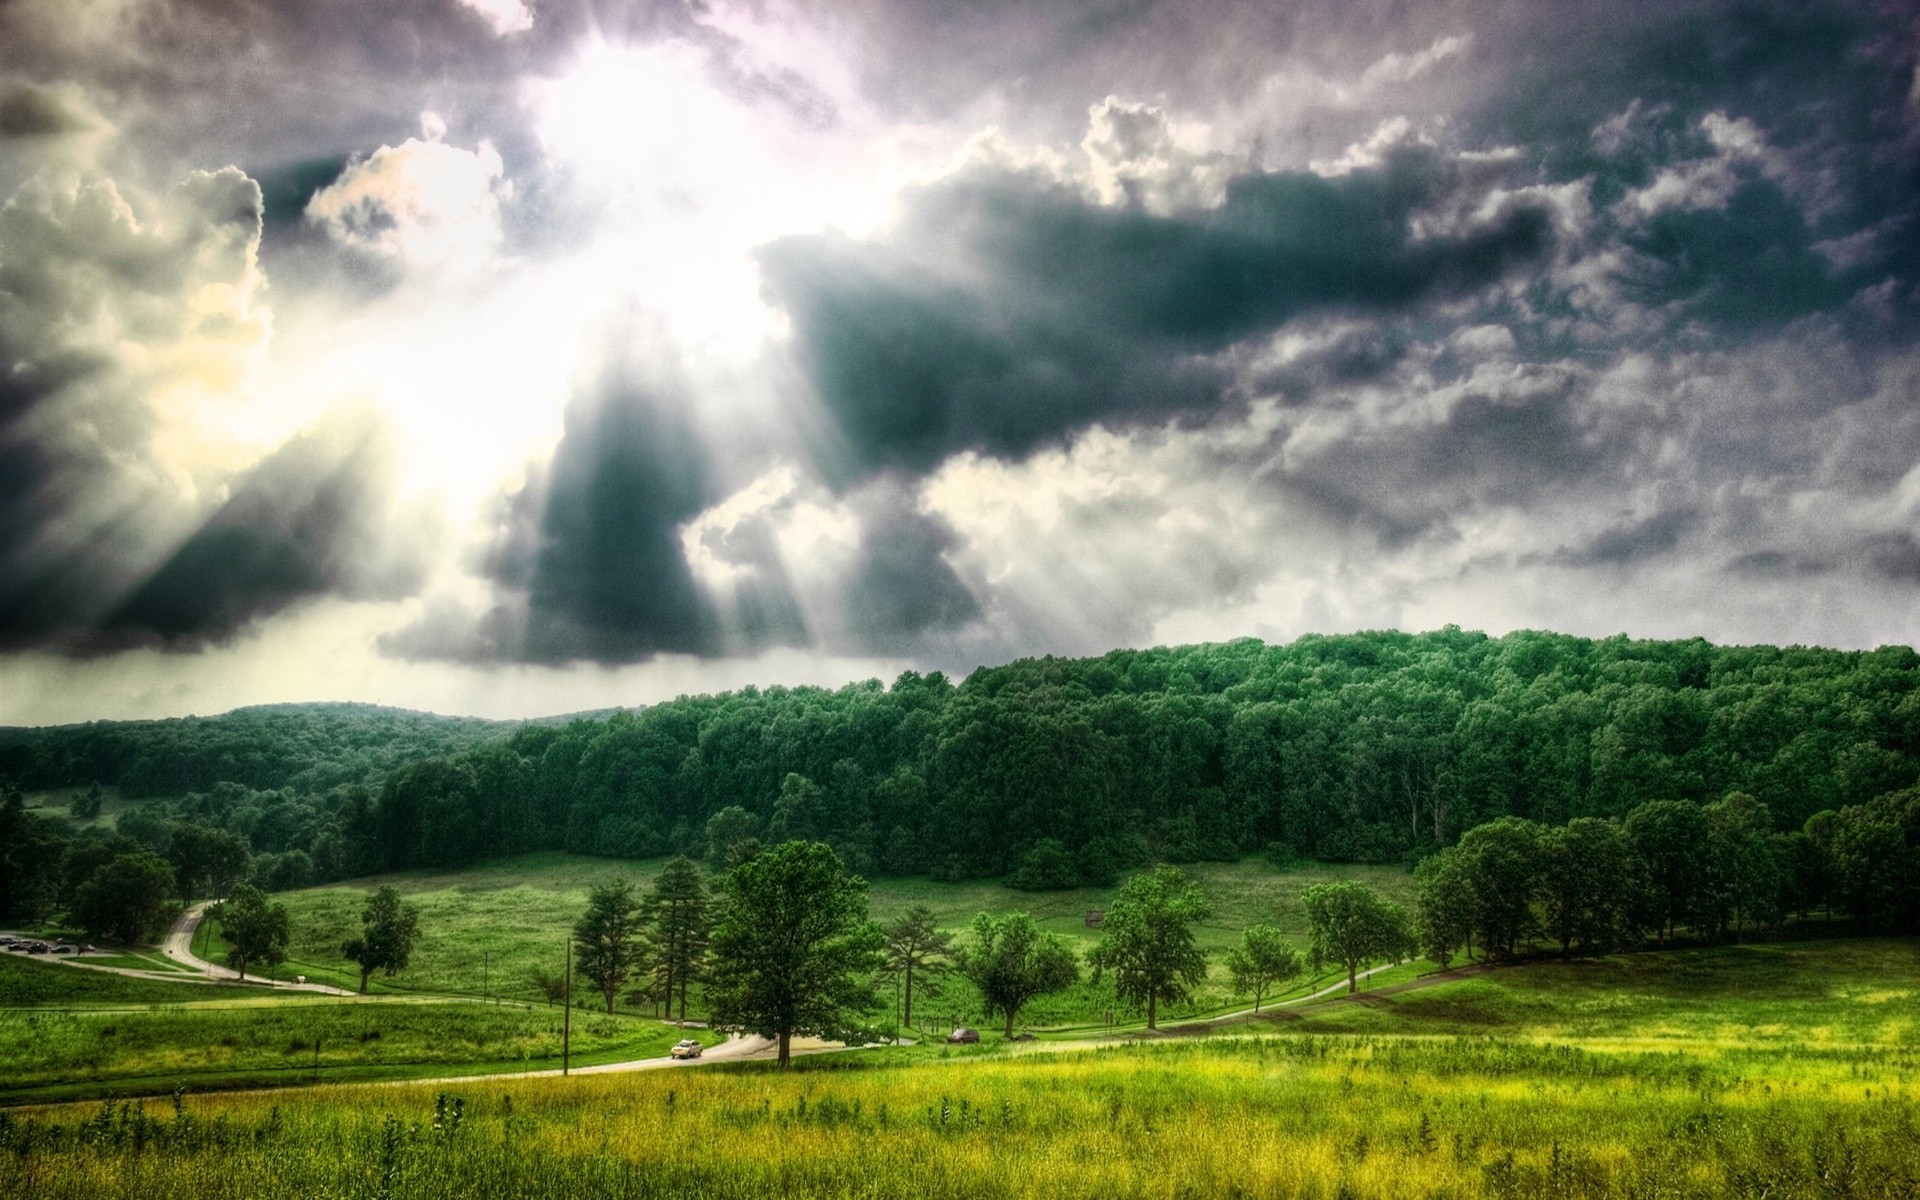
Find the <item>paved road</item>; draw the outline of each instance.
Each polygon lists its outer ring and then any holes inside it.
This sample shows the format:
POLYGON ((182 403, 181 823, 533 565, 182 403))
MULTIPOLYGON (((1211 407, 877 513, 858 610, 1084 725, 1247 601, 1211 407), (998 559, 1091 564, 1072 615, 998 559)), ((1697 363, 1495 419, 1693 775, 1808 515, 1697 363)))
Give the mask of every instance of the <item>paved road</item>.
MULTIPOLYGON (((200 958, 193 953, 192 946, 194 936, 212 901, 197 903, 183 911, 170 928, 163 941, 161 951, 165 957, 194 969, 208 979, 220 982, 240 981, 241 976, 232 969, 200 958)), ((357 993, 329 985, 317 983, 301 983, 291 980, 270 980, 253 974, 245 979, 248 984, 340 996, 351 996, 357 993)), ((169 978, 163 973, 154 973, 159 978, 169 978)))

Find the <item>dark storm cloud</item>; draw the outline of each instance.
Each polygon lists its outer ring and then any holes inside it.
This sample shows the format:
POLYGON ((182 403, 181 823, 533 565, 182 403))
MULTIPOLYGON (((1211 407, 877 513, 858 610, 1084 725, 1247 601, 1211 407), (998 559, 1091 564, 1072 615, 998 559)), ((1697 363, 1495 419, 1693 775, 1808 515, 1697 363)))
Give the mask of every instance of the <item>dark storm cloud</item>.
POLYGON ((941 521, 914 510, 911 495, 904 495, 892 484, 884 483, 861 494, 854 507, 861 515, 861 542, 855 561, 846 574, 838 604, 844 622, 843 649, 869 654, 899 654, 958 630, 982 615, 978 602, 945 557, 956 545, 955 533, 941 521))
MULTIPOLYGON (((1579 548, 1565 549, 1554 555, 1552 561, 1564 566, 1619 566, 1629 564, 1646 557, 1668 553, 1678 545, 1681 537, 1699 523, 1700 513, 1692 507, 1681 507, 1620 525, 1601 534, 1579 548)), ((1763 564, 1753 564, 1764 570, 1763 564)))
POLYGON ((48 88, 27 84, 0 83, 0 140, 14 138, 47 138, 98 130, 100 122, 69 99, 48 88))
POLYGON ((191 649, 227 639, 301 600, 327 595, 387 600, 411 594, 422 582, 413 548, 393 545, 400 516, 394 512, 390 484, 393 464, 376 423, 351 418, 295 437, 247 473, 226 503, 102 622, 101 639, 109 644, 157 642, 173 649, 191 649))
POLYGON ((530 487, 514 520, 526 526, 492 566, 496 579, 525 588, 527 611, 520 656, 537 661, 631 661, 662 653, 709 653, 720 643, 713 609, 696 586, 682 550, 677 529, 712 501, 708 453, 686 417, 686 398, 655 385, 614 378, 570 407, 565 432, 538 492, 530 487))
POLYGON ((1408 226, 1413 212, 1438 200, 1446 183, 1444 165, 1434 153, 1409 146, 1382 165, 1331 179, 1309 172, 1254 173, 1233 179, 1219 207, 1167 216, 1093 204, 1071 189, 1031 175, 986 169, 928 188, 911 201, 912 215, 895 245, 869 246, 830 236, 785 239, 761 252, 766 280, 798 330, 801 359, 842 437, 845 469, 855 477, 885 467, 924 472, 961 449, 1015 457, 1089 425, 1207 413, 1219 405, 1227 377, 1204 356, 1311 312, 1396 310, 1491 282, 1508 269, 1541 254, 1549 242, 1547 217, 1535 207, 1516 206, 1476 230, 1417 239, 1408 226))

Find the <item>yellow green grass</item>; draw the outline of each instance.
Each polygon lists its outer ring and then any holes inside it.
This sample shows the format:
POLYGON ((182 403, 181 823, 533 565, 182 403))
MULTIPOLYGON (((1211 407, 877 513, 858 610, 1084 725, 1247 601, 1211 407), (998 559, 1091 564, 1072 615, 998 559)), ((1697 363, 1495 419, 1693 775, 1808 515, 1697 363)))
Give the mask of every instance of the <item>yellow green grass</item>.
MULTIPOLYGON (((562 1010, 460 1001, 359 1000, 285 994, 136 1008, 0 1010, 0 1104, 78 1096, 163 1094, 169 1091, 290 1085, 341 1079, 397 1078, 559 1068, 562 1054, 562 1010)), ((575 1011, 572 1023, 573 1061, 578 1065, 660 1057, 682 1036, 714 1036, 632 1016, 575 1011)))
POLYGON ((0 1194, 56 1198, 138 1195, 144 1199, 278 1195, 394 1197, 1137 1197, 1889 1197, 1910 1195, 1920 1163, 1915 1054, 1909 1049, 1813 1054, 1782 1047, 1739 1058, 1710 1054, 1616 1051, 1481 1038, 1332 1035, 1179 1043, 939 1061, 814 1061, 784 1074, 768 1068, 711 1068, 630 1076, 512 1081, 192 1099, 177 1113, 160 1104, 18 1113, 0 1129, 0 1194))

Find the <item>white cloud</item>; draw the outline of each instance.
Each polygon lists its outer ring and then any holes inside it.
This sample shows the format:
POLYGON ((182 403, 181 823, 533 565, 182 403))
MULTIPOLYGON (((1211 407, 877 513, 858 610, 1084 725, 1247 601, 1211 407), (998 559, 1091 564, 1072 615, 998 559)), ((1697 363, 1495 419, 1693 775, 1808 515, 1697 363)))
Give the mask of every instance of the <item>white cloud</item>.
POLYGON ((1371 90, 1385 86, 1409 82, 1425 74, 1439 63, 1469 51, 1473 42, 1472 34, 1443 36, 1421 50, 1411 53, 1390 52, 1370 65, 1360 77, 1362 90, 1371 90))
MULTIPOLYGON (((512 192, 499 153, 485 140, 472 152, 435 140, 410 139, 397 147, 383 146, 368 157, 350 164, 337 180, 311 197, 305 216, 343 246, 410 267, 470 269, 483 265, 494 256, 501 238, 500 201, 512 192)), ((429 136, 445 124, 432 113, 422 118, 429 136)))
MULTIPOLYGON (((1791 174, 1785 156, 1769 146, 1762 131, 1748 118, 1730 118, 1723 112, 1711 112, 1702 119, 1698 127, 1715 151, 1712 155, 1675 164, 1662 170, 1651 183, 1626 195, 1615 208, 1623 215, 1647 218, 1668 210, 1723 209, 1738 189, 1744 176, 1752 171, 1781 181, 1791 174)), ((1616 132, 1609 122, 1603 142, 1618 142, 1616 132)))
POLYGON ((486 19, 496 34, 503 36, 528 30, 534 24, 534 14, 523 0, 460 0, 460 2, 486 19))

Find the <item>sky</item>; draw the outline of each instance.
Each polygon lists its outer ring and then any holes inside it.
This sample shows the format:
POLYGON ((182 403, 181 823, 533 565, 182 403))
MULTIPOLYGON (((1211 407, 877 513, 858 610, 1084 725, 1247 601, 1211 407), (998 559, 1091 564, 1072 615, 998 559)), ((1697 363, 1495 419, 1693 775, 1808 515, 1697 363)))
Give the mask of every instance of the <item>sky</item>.
POLYGON ((274 701, 355 700, 500 718, 577 711, 756 684, 824 684, 1130 646, 1440 625, 1860 647, 1920 641, 1920 21, 1910 3, 1145 0, 670 3, 612 0, 2 0, 0 44, 0 724, 197 714, 274 701))

